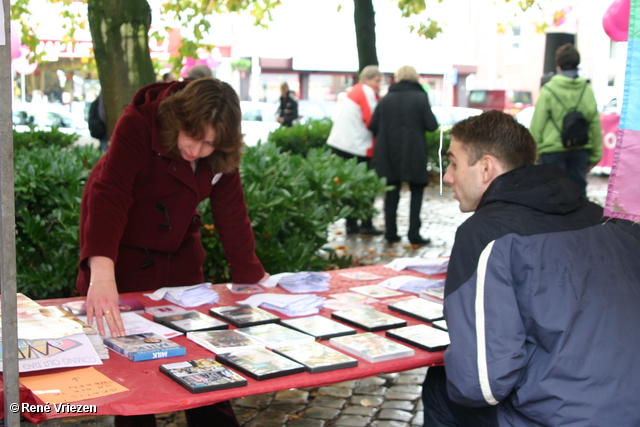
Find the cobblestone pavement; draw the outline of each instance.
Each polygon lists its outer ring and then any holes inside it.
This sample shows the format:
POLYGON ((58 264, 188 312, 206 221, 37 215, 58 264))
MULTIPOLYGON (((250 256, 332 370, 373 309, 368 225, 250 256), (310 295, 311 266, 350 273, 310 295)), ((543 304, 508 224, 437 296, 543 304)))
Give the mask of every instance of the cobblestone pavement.
MULTIPOLYGON (((325 387, 305 389, 293 389, 247 397, 233 401, 237 417, 244 427, 267 427, 286 426, 295 427, 364 426, 387 427, 410 427, 422 425, 421 383, 426 372, 425 368, 398 373, 390 373, 360 380, 340 383, 325 387)), ((422 213, 422 236, 432 238, 431 244, 421 247, 410 245, 406 237, 408 228, 409 194, 403 188, 398 214, 398 228, 403 240, 389 247, 382 236, 370 237, 344 234, 344 220, 338 221, 330 227, 329 247, 353 255, 354 265, 368 265, 385 263, 398 256, 421 256, 428 257, 445 255, 450 252, 457 226, 469 216, 460 212, 450 190, 444 187, 440 196, 440 186, 432 185, 426 189, 422 213)), ((47 427, 60 426, 65 427, 88 426, 104 427, 113 426, 113 416, 101 417, 74 417, 47 421, 39 425, 47 427)), ((601 176, 589 176, 588 196, 601 205, 605 204, 608 178, 601 176)), ((158 427, 184 427, 186 423, 183 412, 157 414, 158 427)), ((374 220, 374 225, 382 229, 384 225, 383 215, 378 215, 374 220)), ((376 206, 381 212, 383 201, 380 197, 376 202, 376 206)), ((35 424, 24 422, 20 426, 32 426, 35 424)))

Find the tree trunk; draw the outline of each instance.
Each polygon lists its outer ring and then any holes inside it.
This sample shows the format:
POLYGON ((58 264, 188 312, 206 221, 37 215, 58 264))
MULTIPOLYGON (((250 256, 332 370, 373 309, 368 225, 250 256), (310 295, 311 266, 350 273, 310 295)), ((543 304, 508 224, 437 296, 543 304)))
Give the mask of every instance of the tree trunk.
POLYGON ((375 22, 375 15, 372 0, 354 0, 354 17, 357 45, 359 65, 358 74, 365 67, 369 65, 379 65, 378 61, 376 47, 375 22))
POLYGON ((95 55, 107 120, 108 135, 110 135, 118 119, 138 89, 155 81, 155 76, 148 46, 148 34, 151 22, 151 10, 146 0, 88 0, 88 17, 95 55))

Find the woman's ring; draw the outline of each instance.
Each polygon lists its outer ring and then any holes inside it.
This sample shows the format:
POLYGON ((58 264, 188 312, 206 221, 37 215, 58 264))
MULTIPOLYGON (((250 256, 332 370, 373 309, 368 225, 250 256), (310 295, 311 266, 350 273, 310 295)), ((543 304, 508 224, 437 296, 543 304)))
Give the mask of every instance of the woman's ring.
POLYGON ((110 314, 111 312, 112 311, 108 310, 103 313, 105 314, 110 314))

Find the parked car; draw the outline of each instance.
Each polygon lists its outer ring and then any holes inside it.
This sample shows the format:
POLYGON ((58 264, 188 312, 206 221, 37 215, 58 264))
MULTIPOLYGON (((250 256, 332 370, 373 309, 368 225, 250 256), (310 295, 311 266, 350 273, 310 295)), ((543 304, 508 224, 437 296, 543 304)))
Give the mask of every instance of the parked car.
POLYGON ((484 111, 493 110, 498 110, 509 114, 514 115, 525 108, 533 105, 532 98, 532 94, 530 91, 516 90, 494 90, 478 89, 478 90, 470 90, 468 104, 470 108, 478 108, 484 111))
POLYGON ((260 141, 266 142, 270 133, 281 125, 277 120, 276 115, 278 105, 264 102, 241 101, 242 121, 241 126, 244 137, 245 146, 254 146, 258 145, 260 141))
POLYGON ((299 123, 305 123, 311 119, 333 118, 337 111, 338 102, 332 101, 323 101, 301 100, 298 103, 299 123))
POLYGON ((440 106, 433 106, 432 111, 441 127, 450 127, 460 121, 472 116, 480 115, 483 111, 481 109, 473 108, 440 106))
POLYGON ((24 132, 28 131, 32 128, 39 130, 49 131, 55 127, 61 132, 69 134, 76 133, 79 137, 78 144, 100 144, 97 140, 91 137, 89 131, 87 122, 72 115, 64 106, 59 104, 43 103, 14 102, 12 106, 12 116, 13 128, 18 132, 24 132))

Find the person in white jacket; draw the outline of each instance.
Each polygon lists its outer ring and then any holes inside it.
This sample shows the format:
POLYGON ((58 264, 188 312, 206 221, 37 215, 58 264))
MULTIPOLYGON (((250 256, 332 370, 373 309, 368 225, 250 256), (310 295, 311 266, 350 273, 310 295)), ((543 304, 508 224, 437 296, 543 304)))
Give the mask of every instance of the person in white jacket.
MULTIPOLYGON (((368 65, 360 72, 360 82, 352 87, 342 101, 340 111, 334 121, 332 129, 327 141, 328 145, 332 147, 337 155, 346 159, 357 158, 359 162, 365 162, 370 169, 373 152, 374 137, 368 127, 379 99, 378 91, 382 80, 382 75, 376 65, 368 65)), ((357 218, 347 218, 347 234, 358 233, 365 235, 380 235, 384 232, 374 227, 371 218, 363 219, 359 225, 357 218)))

